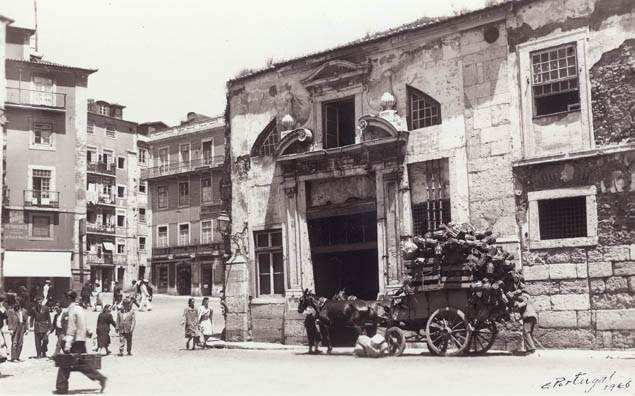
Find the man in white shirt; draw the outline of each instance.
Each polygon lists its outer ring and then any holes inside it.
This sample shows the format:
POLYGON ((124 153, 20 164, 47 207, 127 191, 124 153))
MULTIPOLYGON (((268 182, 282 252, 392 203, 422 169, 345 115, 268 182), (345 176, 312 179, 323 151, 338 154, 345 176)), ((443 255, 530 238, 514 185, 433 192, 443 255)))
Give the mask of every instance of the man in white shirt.
MULTIPOLYGON (((83 354, 87 353, 86 347, 87 327, 86 313, 83 307, 76 302, 77 298, 77 293, 71 290, 65 295, 69 304, 67 311, 68 322, 64 340, 64 353, 79 354, 83 354)), ((59 367, 57 377, 55 394, 68 394, 68 382, 70 374, 70 369, 66 367, 59 367)), ((85 366, 76 370, 86 375, 89 379, 100 382, 101 392, 105 389, 107 378, 100 373, 95 368, 85 366)))

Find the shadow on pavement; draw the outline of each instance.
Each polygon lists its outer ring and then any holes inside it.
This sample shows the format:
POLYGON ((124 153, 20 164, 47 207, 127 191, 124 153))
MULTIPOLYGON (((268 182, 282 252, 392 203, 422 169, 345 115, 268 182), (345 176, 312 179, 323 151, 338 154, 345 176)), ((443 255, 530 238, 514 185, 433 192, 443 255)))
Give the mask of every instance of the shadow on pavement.
POLYGON ((6 374, 0 374, 0 379, 11 377, 12 377, 12 375, 6 374))
POLYGON ((100 393, 100 389, 78 389, 74 390, 69 390, 67 394, 98 394, 100 393))

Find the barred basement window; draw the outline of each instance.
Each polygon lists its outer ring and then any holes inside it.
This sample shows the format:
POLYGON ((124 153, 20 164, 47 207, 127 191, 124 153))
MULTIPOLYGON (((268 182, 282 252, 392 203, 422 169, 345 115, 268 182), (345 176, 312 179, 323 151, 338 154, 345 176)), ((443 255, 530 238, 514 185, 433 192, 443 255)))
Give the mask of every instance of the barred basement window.
POLYGON ((255 251, 257 262, 258 284, 258 289, 259 295, 284 295, 283 251, 282 246, 282 234, 281 230, 271 230, 254 233, 255 245, 255 251))
POLYGON ((407 118, 409 129, 412 130, 431 126, 441 124, 441 111, 439 102, 438 102, 428 95, 410 86, 406 86, 408 107, 407 118))
POLYGON ((251 151, 251 157, 266 156, 271 156, 275 153, 275 149, 280 139, 280 136, 276 126, 276 118, 274 118, 263 130, 257 138, 251 151))
POLYGON ((531 60, 532 90, 534 102, 534 116, 540 116, 580 109, 579 80, 578 73, 576 43, 570 43, 563 45, 530 53, 531 60))
POLYGON ((538 201, 540 240, 571 238, 587 237, 586 196, 543 200, 538 201))
POLYGON ((413 231, 414 235, 422 235, 429 231, 435 230, 442 224, 446 224, 451 221, 451 205, 449 193, 449 171, 448 158, 423 162, 409 165, 409 175, 411 192, 413 223, 413 231))

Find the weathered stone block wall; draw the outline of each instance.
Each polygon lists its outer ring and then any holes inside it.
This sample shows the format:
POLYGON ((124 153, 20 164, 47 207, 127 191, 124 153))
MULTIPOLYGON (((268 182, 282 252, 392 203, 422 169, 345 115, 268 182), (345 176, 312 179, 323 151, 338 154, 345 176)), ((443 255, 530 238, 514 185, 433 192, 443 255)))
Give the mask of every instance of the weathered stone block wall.
POLYGON ((535 336, 544 347, 622 348, 635 346, 635 182, 635 151, 593 158, 516 168, 517 191, 522 193, 515 199, 519 210, 518 219, 522 227, 527 215, 526 192, 568 187, 595 185, 597 189, 598 235, 598 245, 586 247, 529 250, 526 233, 522 241, 523 257, 523 269, 528 291, 533 297, 533 301, 538 313, 538 326, 535 336))

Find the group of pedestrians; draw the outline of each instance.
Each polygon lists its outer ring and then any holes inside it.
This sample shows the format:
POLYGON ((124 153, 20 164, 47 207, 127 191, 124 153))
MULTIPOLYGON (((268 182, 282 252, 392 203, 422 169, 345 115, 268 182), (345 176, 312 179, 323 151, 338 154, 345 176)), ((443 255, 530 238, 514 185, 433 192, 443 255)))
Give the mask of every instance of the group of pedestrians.
POLYGON ((184 309, 182 325, 184 325, 186 344, 186 349, 190 349, 194 350, 197 346, 204 348, 208 347, 207 342, 213 335, 213 311, 209 305, 209 297, 204 297, 200 307, 196 308, 194 298, 188 299, 188 306, 184 309))

